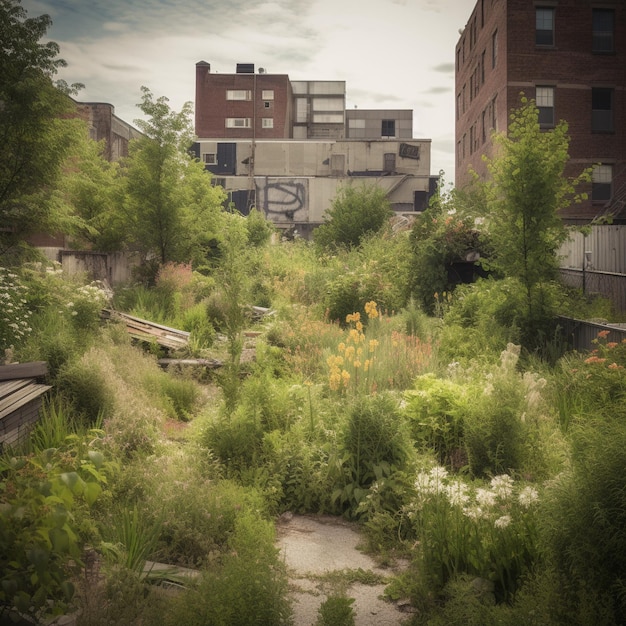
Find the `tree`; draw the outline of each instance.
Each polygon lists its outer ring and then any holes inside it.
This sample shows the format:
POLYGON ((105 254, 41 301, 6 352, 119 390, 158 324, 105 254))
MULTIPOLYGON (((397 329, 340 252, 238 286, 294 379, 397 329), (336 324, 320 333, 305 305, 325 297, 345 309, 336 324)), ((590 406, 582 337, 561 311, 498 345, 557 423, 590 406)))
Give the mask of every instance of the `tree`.
POLYGON ((110 162, 104 156, 104 141, 96 142, 85 136, 76 145, 73 157, 70 162, 69 173, 64 177, 62 188, 68 201, 72 206, 77 219, 72 235, 76 237, 75 244, 86 244, 97 251, 112 252, 122 250, 127 238, 122 215, 120 210, 123 203, 124 182, 117 162, 110 162))
POLYGON ((219 216, 224 196, 223 191, 211 185, 210 175, 204 171, 203 166, 188 153, 193 137, 191 121, 192 103, 186 102, 179 114, 171 110, 165 97, 155 99, 148 88, 142 86, 143 98, 139 107, 149 120, 135 120, 145 136, 130 143, 129 156, 125 164, 126 182, 125 213, 129 236, 145 256, 155 254, 160 263, 190 261, 201 252, 202 242, 210 232, 217 233, 219 216))
POLYGON ((349 248, 358 246, 366 235, 380 231, 393 213, 385 191, 374 185, 364 185, 359 187, 347 186, 341 189, 334 200, 331 208, 326 211, 326 222, 317 228, 314 232, 314 242, 321 250, 328 251, 343 247, 349 248))
POLYGON ((18 0, 0 0, 0 108, 0 135, 2 142, 0 157, 0 254, 5 254, 28 234, 37 231, 53 232, 63 228, 71 220, 57 191, 65 161, 77 137, 86 132, 84 123, 71 117, 74 105, 68 94, 70 90, 65 84, 54 83, 53 78, 59 67, 65 66, 65 62, 58 57, 59 47, 55 42, 39 43, 52 22, 47 14, 28 19, 18 0))
POLYGON ((487 159, 491 179, 482 185, 485 199, 485 224, 494 251, 487 265, 502 275, 518 280, 524 289, 526 303, 523 320, 522 336, 530 339, 550 314, 549 305, 546 300, 546 285, 555 278, 558 265, 558 249, 567 237, 567 229, 558 212, 583 197, 575 194, 577 185, 590 177, 587 170, 574 179, 565 178, 564 172, 569 156, 568 124, 562 120, 551 130, 542 130, 539 123, 539 113, 535 103, 522 96, 521 107, 511 113, 508 133, 495 136, 502 150, 494 159, 487 159))

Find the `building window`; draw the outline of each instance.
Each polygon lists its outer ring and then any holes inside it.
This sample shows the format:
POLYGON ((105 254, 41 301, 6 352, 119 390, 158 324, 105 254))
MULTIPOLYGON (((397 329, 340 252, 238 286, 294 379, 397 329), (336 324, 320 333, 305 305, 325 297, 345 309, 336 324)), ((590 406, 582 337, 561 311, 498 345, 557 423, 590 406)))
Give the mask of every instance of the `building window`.
POLYGON ((497 95, 492 99, 491 106, 491 112, 492 114, 491 125, 494 130, 497 130, 497 95))
POLYGON ((481 75, 481 85, 484 85, 485 79, 485 68, 486 50, 483 50, 481 57, 480 69, 481 75))
POLYGON ((226 90, 226 100, 251 100, 251 90, 226 90))
POLYGON ((536 45, 545 46, 554 46, 554 8, 536 8, 536 45))
POLYGON ((271 108, 271 102, 267 101, 265 101, 264 104, 264 108, 269 108, 267 109, 271 108))
POLYGON ((592 173, 592 202, 606 202, 610 200, 612 196, 613 166, 604 164, 594 166, 592 173))
POLYGON ((395 137, 395 120, 382 120, 381 131, 381 137, 395 137))
POLYGON ((213 165, 217 164, 217 162, 216 153, 206 153, 202 155, 203 161, 204 164, 209 165, 213 165))
POLYGON ((460 119, 461 109, 461 93, 457 94, 456 111, 456 119, 458 120, 460 119))
POLYGON ((251 118, 226 118, 226 128, 250 128, 251 124, 251 118))
POLYGON ((492 69, 496 68, 497 63, 498 47, 498 34, 496 30, 492 36, 491 46, 492 52, 492 69))
POLYGON ((592 132, 613 132, 613 88, 592 88, 592 132))
POLYGON ((274 127, 273 122, 273 118, 262 118, 262 128, 266 128, 270 129, 274 127))
POLYGON ((554 108, 554 87, 536 87, 536 104, 539 111, 539 122, 541 127, 553 127, 555 123, 554 108))
POLYGON ((482 110, 481 129, 481 134, 482 144, 485 144, 486 140, 486 114, 487 114, 486 110, 482 110))
POLYGON ((598 53, 614 52, 614 35, 615 11, 611 9, 592 9, 592 26, 593 30, 592 51, 598 53))
POLYGON ((273 100, 274 98, 274 91, 272 90, 262 90, 262 99, 265 100, 273 100))

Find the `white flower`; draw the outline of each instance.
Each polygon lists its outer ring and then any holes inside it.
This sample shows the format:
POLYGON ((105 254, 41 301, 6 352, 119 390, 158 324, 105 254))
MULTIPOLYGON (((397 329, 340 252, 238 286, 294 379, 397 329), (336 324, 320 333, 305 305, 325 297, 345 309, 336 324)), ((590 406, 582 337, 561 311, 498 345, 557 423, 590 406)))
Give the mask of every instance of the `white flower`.
POLYGON ((463 514, 467 517, 473 520, 478 520, 486 516, 480 506, 472 506, 463 508, 463 514))
POLYGON ((528 508, 534 503, 538 501, 539 497, 537 490, 532 487, 527 486, 519 493, 518 498, 520 505, 524 508, 528 508))
POLYGON ((496 528, 503 529, 510 525, 510 524, 512 520, 510 515, 504 515, 495 520, 494 525, 496 528))
POLYGON ((467 485, 461 481, 455 481, 446 487, 446 492, 450 503, 454 506, 462 506, 469 501, 469 496, 467 493, 467 485))
POLYGON ((510 476, 506 475, 499 475, 494 477, 491 481, 491 486, 497 497, 504 498, 510 496, 513 490, 513 480, 510 476))
POLYGON ((431 469, 430 474, 433 479, 437 482, 442 482, 446 478, 448 474, 447 470, 443 467, 439 466, 436 466, 431 469))
POLYGON ((476 500, 478 505, 485 508, 489 508, 495 505, 496 498, 496 494, 492 491, 483 488, 479 488, 476 492, 476 500))

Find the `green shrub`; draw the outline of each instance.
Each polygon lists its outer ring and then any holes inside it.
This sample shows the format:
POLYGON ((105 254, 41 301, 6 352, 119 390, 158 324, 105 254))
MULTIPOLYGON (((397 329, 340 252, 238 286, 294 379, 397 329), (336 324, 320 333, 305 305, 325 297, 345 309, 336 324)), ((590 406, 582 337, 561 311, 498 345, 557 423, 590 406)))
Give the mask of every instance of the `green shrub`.
POLYGON ((354 626, 356 623, 354 610, 352 606, 355 602, 354 598, 350 598, 340 595, 331 595, 321 604, 318 610, 318 618, 314 626, 354 626))
POLYGON ((364 396, 356 399, 348 409, 348 415, 340 439, 340 448, 335 468, 331 464, 329 468, 330 473, 339 471, 332 497, 340 510, 351 516, 356 516, 359 505, 367 495, 369 488, 377 482, 384 486, 384 480, 392 478, 395 472, 405 470, 412 458, 412 453, 407 426, 399 410, 397 400, 388 394, 380 394, 375 396, 364 396))
POLYGON ((203 572, 200 581, 174 601, 172 610, 165 617, 165 625, 211 626, 216 625, 243 626, 272 624, 278 626, 291 624, 291 607, 287 598, 288 580, 284 565, 274 544, 275 537, 272 523, 263 520, 248 511, 238 517, 229 545, 230 550, 203 572))
POLYGON ((434 452, 437 462, 452 469, 461 469, 467 462, 464 452, 465 438, 465 418, 468 408, 467 392, 465 386, 451 380, 441 379, 432 374, 426 374, 417 378, 413 389, 406 391, 404 395, 406 402, 405 413, 409 417, 412 436, 419 449, 425 452, 434 452))

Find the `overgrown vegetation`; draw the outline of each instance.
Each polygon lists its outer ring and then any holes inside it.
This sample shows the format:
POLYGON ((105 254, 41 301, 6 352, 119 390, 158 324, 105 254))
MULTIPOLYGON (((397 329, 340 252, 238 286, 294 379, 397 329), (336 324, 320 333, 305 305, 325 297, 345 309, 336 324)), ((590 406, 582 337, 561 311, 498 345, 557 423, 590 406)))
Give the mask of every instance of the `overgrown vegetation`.
MULTIPOLYGON (((341 515, 360 524, 367 548, 387 563, 400 555, 411 563, 406 573, 389 577, 387 597, 408 599, 417 610, 409 624, 608 625, 625 623, 626 502, 625 457, 626 343, 609 342, 603 330, 591 354, 566 353, 550 316, 576 306, 583 316, 587 304, 526 261, 531 249, 518 247, 522 230, 503 230, 506 215, 526 220, 518 185, 533 182, 537 170, 507 169, 516 158, 536 165, 533 141, 536 117, 529 103, 517 116, 507 165, 495 164, 499 183, 482 195, 444 194, 408 233, 386 230, 387 207, 370 191, 345 192, 317 242, 289 241, 273 244, 259 214, 247 219, 214 208, 215 192, 194 199, 183 186, 151 207, 190 235, 188 242, 152 236, 146 249, 158 255, 138 281, 110 293, 80 277, 68 278, 55 263, 21 261, 0 270, 0 353, 5 361, 46 360, 52 389, 29 439, 3 450, 0 459, 0 619, 41 621, 75 610, 78 624, 291 624, 288 575, 275 546, 274 518, 284 512, 341 515), (189 348, 176 356, 217 357, 224 365, 218 373, 181 368, 164 373, 156 362, 159 349, 132 342, 124 326, 100 320, 100 309, 113 298, 116 307, 191 332, 189 348), (471 284, 456 286, 447 270, 459 257, 478 250, 497 271, 471 284), (382 215, 382 220, 345 238, 338 214, 361 210, 382 215), (493 217, 485 231, 473 212, 485 197, 493 217), (199 230, 188 213, 199 202, 211 227, 199 230), (251 316, 252 305, 271 310, 268 316, 251 316)), ((64 190, 83 206, 83 237, 93 242, 115 242, 119 236, 83 177, 64 190)), ((353 624, 355 615, 346 580, 366 575, 347 571, 318 610, 318 624, 353 624)), ((160 143, 149 143, 146 154, 126 166, 138 179, 153 160, 195 181, 195 164, 160 143)), ((175 143, 185 123, 146 90, 144 106, 152 112, 152 133, 175 143)), ((561 233, 551 212, 534 242, 547 271, 561 233)), ((541 209, 556 211, 565 187, 539 170, 552 201, 541 209)), ((559 178, 566 134, 558 128, 551 177, 559 178)), ((121 206, 137 207, 141 199, 120 194, 121 206)), ((113 180, 121 173, 104 170, 90 180, 113 180)), ((31 37, 46 25, 31 22, 31 37)), ((157 191, 146 173, 145 191, 157 191)))

